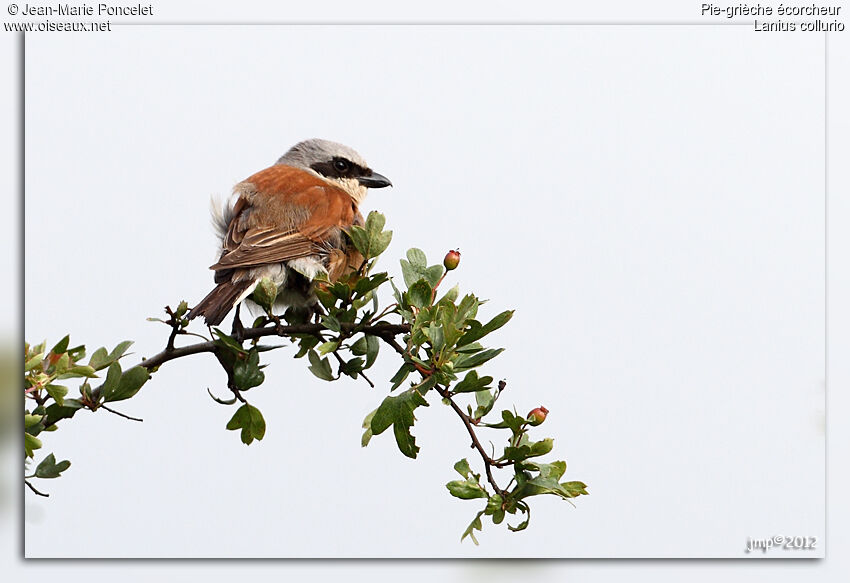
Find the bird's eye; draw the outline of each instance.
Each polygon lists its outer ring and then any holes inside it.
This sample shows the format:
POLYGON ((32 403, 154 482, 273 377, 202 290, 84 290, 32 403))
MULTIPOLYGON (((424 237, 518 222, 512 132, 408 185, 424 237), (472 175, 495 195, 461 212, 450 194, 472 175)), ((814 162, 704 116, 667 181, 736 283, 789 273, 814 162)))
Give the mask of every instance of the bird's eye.
POLYGON ((334 169, 341 173, 345 173, 349 171, 350 165, 348 161, 344 159, 338 158, 333 161, 334 169))

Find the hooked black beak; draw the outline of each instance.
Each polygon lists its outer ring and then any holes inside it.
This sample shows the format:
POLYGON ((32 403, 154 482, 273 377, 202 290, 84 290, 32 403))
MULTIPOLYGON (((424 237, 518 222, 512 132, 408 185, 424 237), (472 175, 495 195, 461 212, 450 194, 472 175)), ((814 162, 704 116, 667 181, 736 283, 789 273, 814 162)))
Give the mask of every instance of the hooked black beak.
POLYGON ((376 172, 372 172, 372 174, 368 176, 361 176, 357 178, 360 184, 368 188, 381 188, 393 185, 390 180, 384 176, 376 172))

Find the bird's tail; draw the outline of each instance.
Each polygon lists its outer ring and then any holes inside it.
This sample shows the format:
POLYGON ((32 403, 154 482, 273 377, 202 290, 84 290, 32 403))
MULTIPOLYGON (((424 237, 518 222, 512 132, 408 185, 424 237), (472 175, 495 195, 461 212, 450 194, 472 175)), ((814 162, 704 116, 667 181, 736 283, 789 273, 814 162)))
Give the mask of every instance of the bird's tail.
POLYGON ((247 294, 245 292, 256 282, 249 280, 236 282, 223 282, 218 285, 187 314, 190 319, 203 315, 208 325, 212 326, 220 324, 225 317, 247 294))

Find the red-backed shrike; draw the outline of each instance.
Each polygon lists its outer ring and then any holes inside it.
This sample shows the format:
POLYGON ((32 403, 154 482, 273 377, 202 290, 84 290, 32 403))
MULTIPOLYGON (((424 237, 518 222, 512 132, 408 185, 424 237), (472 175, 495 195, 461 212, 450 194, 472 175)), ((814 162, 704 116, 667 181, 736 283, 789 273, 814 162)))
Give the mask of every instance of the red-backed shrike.
POLYGON ((312 280, 322 272, 333 282, 350 269, 357 269, 363 260, 344 231, 352 225, 362 225, 364 221, 358 207, 367 194, 367 189, 391 186, 390 180, 372 170, 357 152, 343 144, 313 138, 296 144, 272 166, 253 175, 234 187, 234 200, 213 211, 213 219, 222 240, 222 251, 218 262, 211 266, 217 286, 190 311, 189 318, 204 315, 207 325, 218 325, 235 306, 250 296, 258 282, 265 277, 274 281, 279 289, 276 306, 309 307, 316 303, 312 280))

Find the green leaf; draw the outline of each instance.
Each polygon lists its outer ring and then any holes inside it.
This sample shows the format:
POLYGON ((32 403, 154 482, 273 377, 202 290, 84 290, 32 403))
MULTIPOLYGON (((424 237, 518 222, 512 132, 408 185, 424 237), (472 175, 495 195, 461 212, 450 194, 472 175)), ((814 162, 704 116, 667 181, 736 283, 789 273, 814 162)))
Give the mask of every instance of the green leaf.
POLYGON ((384 215, 378 212, 373 210, 368 215, 365 222, 365 228, 371 237, 381 233, 386 222, 386 219, 384 215))
POLYGON ((299 351, 295 354, 294 358, 301 358, 307 354, 310 349, 315 347, 319 343, 319 339, 314 336, 307 336, 301 338, 299 342, 299 351))
POLYGON ((316 288, 315 293, 324 308, 329 309, 333 307, 336 303, 336 299, 333 294, 327 291, 320 288, 316 288))
POLYGON ((370 242, 370 252, 368 257, 372 258, 378 256, 384 252, 392 241, 393 231, 386 231, 376 235, 370 242))
POLYGON ((363 369, 369 369, 375 362, 379 352, 380 344, 378 337, 371 335, 365 335, 367 348, 366 355, 366 361, 363 369))
POLYGON ((339 343, 335 341, 328 341, 318 346, 317 350, 320 355, 325 355, 334 351, 339 347, 339 343))
POLYGON ((498 349, 491 349, 483 350, 479 352, 471 354, 463 354, 456 360, 454 368, 455 372, 460 372, 480 366, 490 360, 504 351, 503 347, 498 349))
POLYGON ((105 402, 114 402, 128 399, 135 395, 150 377, 148 370, 141 366, 135 366, 122 373, 115 389, 111 393, 108 399, 104 397, 105 402))
POLYGON ((85 357, 85 345, 80 345, 75 347, 67 349, 67 353, 68 353, 70 357, 74 362, 78 362, 85 357))
POLYGON ((253 442, 253 439, 262 440, 264 436, 266 428, 265 422, 260 410, 246 403, 241 406, 226 425, 226 429, 231 430, 241 429, 241 441, 247 445, 253 442))
POLYGON ((88 365, 76 365, 69 368, 66 368, 62 374, 57 375, 56 379, 77 378, 83 377, 88 378, 96 378, 97 376, 94 368, 88 365))
POLYGON ((455 285, 438 301, 443 302, 445 301, 453 303, 455 302, 459 294, 459 286, 455 285))
POLYGON ((392 237, 392 231, 382 231, 385 224, 385 216, 375 211, 371 211, 366 219, 364 227, 352 226, 349 231, 349 235, 356 248, 361 252, 366 259, 374 258, 381 254, 387 248, 391 241, 392 237))
POLYGON ((69 335, 67 335, 59 341, 50 351, 53 354, 57 355, 62 354, 66 352, 69 344, 69 335))
POLYGON ((458 322, 465 322, 467 319, 474 318, 477 313, 479 302, 477 298, 471 294, 469 294, 463 297, 458 307, 457 318, 458 322))
POLYGON ((446 345, 453 348, 462 335, 462 331, 457 326, 454 319, 456 308, 452 305, 446 305, 442 299, 438 304, 440 308, 438 312, 438 317, 445 339, 446 345))
MULTIPOLYGON (((329 315, 323 315, 321 319, 324 326, 330 330, 336 332, 341 332, 341 324, 335 316, 327 314, 329 315)), ((316 338, 318 343, 319 338, 316 338)))
POLYGON ((122 374, 121 366, 118 362, 114 362, 108 367, 106 378, 103 384, 99 387, 105 402, 109 402, 113 400, 113 397, 118 387, 122 374))
POLYGON ((430 305, 432 297, 432 287, 424 280, 420 279, 410 286, 407 294, 410 304, 420 309, 430 305))
POLYGON ((178 305, 178 306, 174 312, 175 319, 180 319, 188 310, 188 303, 183 299, 178 305))
POLYGON ((348 299, 351 291, 347 284, 340 281, 338 281, 328 288, 331 293, 338 299, 343 300, 348 299))
MULTIPOLYGON (((419 249, 413 248, 407 251, 407 260, 400 260, 403 278, 408 288, 421 279, 431 282, 432 287, 436 284, 436 280, 432 281, 432 274, 428 274, 427 260, 424 252, 419 249)), ((438 266, 442 270, 442 266, 438 266)))
POLYGON ((510 410, 502 410, 502 422, 494 424, 483 424, 483 426, 491 428, 510 428, 514 434, 519 433, 521 426, 527 421, 520 416, 515 416, 510 410))
POLYGON ((466 458, 465 458, 455 463, 454 468, 459 474, 465 478, 468 478, 471 473, 471 469, 468 462, 466 458))
POLYGON ((461 393, 482 391, 484 389, 493 381, 493 377, 487 376, 479 378, 476 371, 473 370, 468 372, 464 379, 453 388, 453 393, 461 393))
POLYGON ((70 390, 67 387, 59 385, 51 384, 45 385, 45 389, 49 396, 53 398, 55 402, 61 406, 64 404, 64 398, 70 390))
POLYGON ((308 357, 311 364, 308 368, 315 376, 323 380, 330 381, 335 380, 330 364, 327 357, 321 359, 315 350, 310 349, 308 352, 308 357))
POLYGON ((40 423, 44 416, 42 415, 36 415, 24 414, 24 422, 25 420, 24 426, 25 430, 29 429, 36 426, 40 423))
POLYGON ((530 520, 530 510, 527 505, 522 509, 528 518, 515 527, 508 524, 508 528, 510 531, 517 532, 521 531, 527 528, 530 520))
POLYGON ((384 272, 369 276, 360 278, 355 285, 354 289, 355 295, 362 296, 375 289, 388 280, 388 275, 384 272))
POLYGON ((581 495, 589 495, 586 489, 588 487, 583 482, 577 481, 572 481, 561 483, 561 487, 567 491, 571 496, 575 497, 581 495))
POLYGON ((351 345, 350 349, 352 353, 356 356, 362 356, 366 354, 367 350, 366 339, 365 335, 364 335, 351 345))
POLYGON ((499 510, 500 510, 503 503, 503 499, 501 495, 495 494, 489 498, 487 504, 485 508, 485 514, 490 515, 499 510))
POLYGON ((490 497, 477 481, 465 480, 457 480, 447 483, 446 486, 452 495, 458 498, 468 500, 468 499, 485 498, 490 497))
MULTIPOLYGON (((119 360, 125 354, 127 350, 133 343, 133 341, 123 341, 116 346, 112 351, 108 353, 105 347, 98 348, 92 355, 89 361, 89 367, 95 371, 98 371, 108 367, 113 363, 119 360)), ((94 374, 85 376, 96 376, 94 374)))
POLYGON ((486 324, 482 326, 479 322, 473 320, 470 324, 470 328, 464 334, 458 342, 458 346, 462 346, 478 340, 495 330, 505 325, 511 319, 514 312, 512 309, 501 313, 496 316, 486 324))
POLYGON ((32 370, 41 365, 45 356, 45 353, 39 353, 34 356, 25 362, 25 372, 28 372, 32 370))
POLYGON ((369 258, 369 250, 370 246, 368 233, 365 228, 353 224, 348 230, 348 235, 355 247, 365 258, 369 258))
POLYGON ((55 457, 53 453, 51 453, 38 465, 35 471, 35 476, 39 478, 50 479, 59 477, 63 471, 67 470, 72 465, 70 461, 66 460, 56 463, 55 457))
POLYGON ((477 407, 473 416, 476 419, 480 419, 489 413, 496 401, 494 393, 488 390, 482 390, 475 393, 476 403, 477 407))
MULTIPOLYGON (((62 373, 69 367, 70 363, 70 356, 66 353, 62 353, 58 360, 52 365, 52 369, 58 373, 62 373)), ((58 378, 62 378, 61 376, 58 378)))
POLYGON ((481 511, 476 514, 476 516, 467 528, 462 535, 461 540, 462 542, 468 535, 477 547, 478 543, 473 531, 475 530, 482 531, 482 524, 480 518, 484 511, 481 511))
POLYGON ((552 438, 547 438, 543 440, 529 444, 523 444, 516 447, 505 447, 503 458, 510 461, 521 461, 531 457, 535 457, 547 454, 552 450, 553 444, 552 438))
POLYGON ((264 373, 260 370, 259 359, 259 352, 255 349, 249 350, 249 357, 245 360, 236 359, 233 368, 233 379, 234 383, 239 390, 247 390, 263 383, 264 379, 264 373))
POLYGON ((483 346, 479 342, 475 342, 461 347, 456 347, 455 351, 461 354, 471 354, 476 353, 483 350, 483 346))
POLYGON ((215 327, 214 332, 216 336, 214 343, 219 346, 226 348, 235 353, 245 353, 247 352, 239 342, 219 329, 215 327))
POLYGON ((365 430, 363 435, 361 439, 361 446, 366 447, 370 441, 373 435, 371 428, 371 422, 377 410, 376 408, 366 416, 362 424, 362 426, 365 430))
POLYGON ((109 357, 107 351, 105 347, 101 347, 94 352, 90 358, 89 362, 89 366, 96 370, 100 370, 105 367, 109 365, 109 357))
POLYGON ((433 349, 433 353, 436 354, 440 351, 445 344, 445 336, 441 327, 435 323, 431 323, 428 327, 421 329, 430 342, 433 349))
POLYGON ((412 248, 407 251, 406 255, 411 266, 417 268, 422 268, 424 269, 427 265, 427 259, 425 253, 420 249, 416 248, 412 248))
POLYGON ((416 370, 412 364, 408 363, 403 363, 396 373, 393 376, 390 380, 392 384, 390 391, 392 391, 398 388, 411 373, 416 370))
POLYGON ((399 450, 407 457, 415 458, 419 450, 415 443, 415 438, 411 435, 410 430, 415 421, 414 410, 420 406, 428 406, 427 402, 421 394, 414 389, 410 389, 399 395, 386 397, 376 411, 370 424, 373 435, 379 435, 392 425, 399 450))
MULTIPOLYGON (((525 482, 522 486, 517 488, 516 498, 521 499, 538 495, 549 494, 556 495, 567 500, 576 496, 573 492, 557 482, 557 478, 537 476, 525 482)), ((587 493, 582 487, 580 493, 587 493)), ((580 482, 574 484, 581 484, 580 482)))
MULTIPOLYGON (((135 342, 128 340, 120 343, 112 350, 108 357, 110 363, 116 361, 122 357, 126 352, 129 347, 135 342)), ((185 302, 181 302, 181 306, 185 304, 185 302)))
POLYGON ((541 477, 548 478, 552 478, 556 480, 560 479, 566 471, 566 462, 562 461, 556 461, 548 464, 540 463, 536 463, 528 464, 538 471, 539 471, 541 477))
POLYGON ((340 372, 352 378, 356 379, 361 371, 363 370, 364 359, 357 357, 347 361, 343 361, 340 365, 340 372))
POLYGON ((53 425, 59 420, 73 417, 76 412, 84 406, 79 399, 70 398, 66 398, 61 406, 57 403, 52 404, 46 408, 46 423, 53 425))
POLYGON ((442 277, 444 273, 444 267, 441 265, 434 265, 425 269, 423 275, 424 279, 433 287, 436 287, 438 283, 442 277))
POLYGON ((25 449, 26 457, 32 458, 34 455, 34 450, 42 448, 42 442, 37 438, 33 436, 26 432, 24 435, 25 449))
POLYGON ((505 512, 502 508, 497 508, 492 514, 492 519, 493 523, 497 525, 504 521, 505 516, 505 512))

